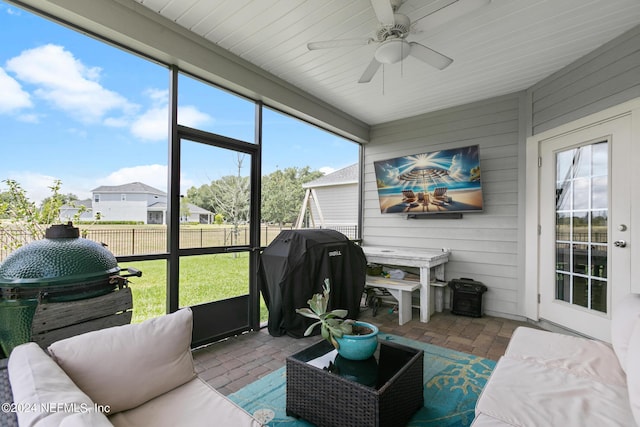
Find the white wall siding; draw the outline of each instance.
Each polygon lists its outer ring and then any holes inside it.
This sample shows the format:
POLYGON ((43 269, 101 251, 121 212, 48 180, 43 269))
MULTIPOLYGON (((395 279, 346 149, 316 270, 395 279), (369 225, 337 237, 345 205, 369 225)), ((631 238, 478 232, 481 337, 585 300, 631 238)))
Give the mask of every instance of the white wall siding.
POLYGON ((639 25, 543 80, 529 90, 532 106, 532 133, 536 134, 635 98, 640 97, 640 25, 639 25))
POLYGON ((414 248, 451 248, 452 254, 446 268, 446 279, 468 277, 483 282, 490 289, 484 296, 485 313, 521 317, 518 303, 521 291, 519 281, 518 251, 520 246, 518 224, 518 176, 520 129, 520 101, 523 94, 513 94, 485 101, 373 127, 371 142, 364 147, 365 161, 363 240, 365 245, 396 246, 414 248), (483 187, 484 213, 465 213, 462 219, 407 219, 405 214, 380 214, 373 161, 449 148, 479 144, 483 187))
POLYGON ((128 201, 124 202, 118 201, 101 201, 93 204, 93 214, 100 213, 100 219, 103 221, 138 221, 146 223, 147 219, 147 205, 146 201, 128 201))
MULTIPOLYGON (((358 183, 352 184, 318 187, 315 189, 323 216, 326 225, 357 225, 358 221, 358 202, 359 198, 358 191, 358 183)), ((317 226, 319 226, 320 218, 316 208, 315 204, 311 203, 312 212, 317 226)))

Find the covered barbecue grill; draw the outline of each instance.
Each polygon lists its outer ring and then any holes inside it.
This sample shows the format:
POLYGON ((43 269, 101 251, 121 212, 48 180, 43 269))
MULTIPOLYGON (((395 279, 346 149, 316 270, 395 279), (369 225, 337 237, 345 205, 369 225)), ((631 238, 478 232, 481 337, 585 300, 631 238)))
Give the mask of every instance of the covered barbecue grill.
MULTIPOLYGON (((262 293, 269 311, 268 330, 272 336, 290 335, 294 337, 302 337, 306 329, 313 321, 296 313, 295 309, 308 306, 307 301, 316 293, 321 293, 325 278, 329 278, 331 287, 329 309, 348 309, 348 318, 357 319, 366 278, 366 259, 362 249, 341 233, 333 230, 304 230, 283 230, 263 252, 261 258, 259 280, 262 293)), ((320 328, 315 328, 316 334, 320 328)))
MULTIPOLYGON (((30 341, 33 316, 39 303, 66 302, 92 298, 107 294, 126 285, 126 280, 113 254, 101 244, 84 238, 79 238, 79 229, 69 223, 65 225, 54 225, 46 230, 45 239, 32 242, 12 252, 0 266, 0 345, 7 356, 15 346, 30 341)), ((131 275, 140 275, 139 271, 132 269, 131 275)))

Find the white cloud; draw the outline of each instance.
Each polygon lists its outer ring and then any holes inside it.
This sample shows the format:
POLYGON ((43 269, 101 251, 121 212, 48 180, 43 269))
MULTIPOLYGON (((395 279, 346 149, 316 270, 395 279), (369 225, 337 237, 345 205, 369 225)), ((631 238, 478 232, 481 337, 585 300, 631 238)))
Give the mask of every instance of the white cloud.
POLYGON ((32 114, 21 114, 16 117, 17 120, 22 122, 29 123, 38 123, 40 119, 40 117, 36 114, 30 113, 32 114))
MULTIPOLYGON (((148 110, 138 117, 131 125, 131 131, 133 135, 144 140, 153 141, 166 140, 168 137, 168 105, 157 106, 148 110)), ((178 111, 180 124, 196 128, 204 124, 212 121, 211 116, 198 110, 195 106, 179 106, 178 111)))
POLYGON ((326 167, 320 167, 319 170, 321 172, 325 175, 327 175, 336 171, 336 169, 328 166, 324 166, 326 167))
POLYGON ((146 90, 145 93, 156 105, 163 105, 168 104, 168 95, 169 93, 167 89, 162 89, 152 88, 146 90))
POLYGON ((178 111, 178 122, 183 125, 191 127, 197 128, 202 125, 211 121, 213 119, 209 115, 200 111, 194 106, 179 106, 178 111))
POLYGON ((167 165, 151 164, 153 165, 144 165, 122 168, 113 172, 107 176, 98 180, 98 185, 107 185, 111 186, 116 185, 120 185, 135 182, 141 182, 163 191, 166 191, 167 185, 167 165))
POLYGON ((456 180, 466 180, 467 175, 463 169, 462 158, 461 154, 457 154, 452 157, 451 164, 449 168, 449 173, 450 177, 456 180))
MULTIPOLYGON (((49 44, 24 51, 19 55, 7 61, 6 69, 16 75, 16 80, 0 68, 0 92, 3 96, 0 100, 0 112, 17 110, 21 108, 33 107, 30 94, 23 89, 21 85, 32 86, 32 95, 37 99, 47 100, 53 107, 65 112, 74 119, 84 123, 101 123, 110 127, 122 128, 129 127, 131 132, 135 137, 149 141, 159 141, 166 140, 168 136, 168 91, 164 89, 148 89, 144 92, 152 105, 140 114, 140 106, 131 102, 125 97, 102 86, 99 82, 102 70, 98 67, 90 67, 84 64, 62 46, 49 44)), ((179 106, 179 122, 184 125, 196 128, 213 121, 212 117, 193 106, 179 106)), ((35 122, 39 116, 33 114, 22 117, 23 121, 35 122)))
POLYGON ((104 88, 99 82, 101 69, 97 67, 88 67, 61 46, 49 44, 32 49, 23 51, 20 55, 7 61, 7 70, 16 74, 18 80, 35 86, 34 94, 38 97, 48 101, 55 107, 67 112, 71 117, 83 122, 99 122, 112 112, 131 114, 136 111, 137 106, 129 102, 126 98, 115 92, 104 88))
MULTIPOLYGON (((24 171, 25 172, 9 173, 7 179, 12 179, 19 183, 22 188, 26 193, 27 197, 38 205, 43 199, 52 195, 50 188, 54 183, 57 178, 47 175, 24 171)), ((6 185, 2 181, 0 189, 2 191, 6 190, 6 185)), ((60 190, 64 194, 70 192, 63 189, 60 190)))
POLYGON ((165 107, 153 108, 146 111, 133 122, 131 126, 131 133, 135 136, 141 139, 150 141, 167 140, 168 138, 168 110, 166 106, 165 107))
POLYGON ((32 107, 32 104, 29 93, 23 90, 19 82, 14 79, 7 74, 4 69, 0 68, 0 92, 2 95, 0 98, 0 113, 10 113, 24 108, 28 108, 32 107))

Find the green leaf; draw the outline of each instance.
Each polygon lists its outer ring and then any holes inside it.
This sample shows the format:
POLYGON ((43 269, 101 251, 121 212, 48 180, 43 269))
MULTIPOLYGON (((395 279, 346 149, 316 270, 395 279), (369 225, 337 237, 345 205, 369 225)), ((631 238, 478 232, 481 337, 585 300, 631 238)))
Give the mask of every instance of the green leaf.
POLYGON ((319 321, 314 323, 307 328, 304 333, 304 336, 309 336, 312 332, 313 330, 316 326, 321 324, 321 322, 319 321))
POLYGON ((296 309, 296 313, 297 313, 303 316, 314 319, 320 319, 320 317, 309 309, 310 308, 299 308, 301 309, 296 309))
POLYGON ((348 314, 348 310, 342 309, 336 309, 329 312, 329 314, 331 314, 337 317, 343 318, 347 316, 348 314))
POLYGON ((329 329, 325 326, 327 325, 323 325, 321 329, 321 334, 324 339, 329 339, 331 334, 330 333, 329 329))
POLYGON ((322 295, 320 294, 314 294, 311 299, 310 298, 307 302, 311 310, 317 314, 318 315, 320 315, 326 312, 326 304, 324 303, 324 299, 322 295))
POLYGON ((335 349, 339 349, 340 345, 339 344, 333 337, 333 335, 330 339, 330 343, 331 342, 335 349))
POLYGON ((339 324, 335 326, 330 326, 329 329, 332 335, 337 337, 340 338, 342 337, 344 333, 339 324))
POLYGON ((346 335, 351 335, 353 332, 352 324, 348 323, 342 323, 340 326, 342 332, 346 335))

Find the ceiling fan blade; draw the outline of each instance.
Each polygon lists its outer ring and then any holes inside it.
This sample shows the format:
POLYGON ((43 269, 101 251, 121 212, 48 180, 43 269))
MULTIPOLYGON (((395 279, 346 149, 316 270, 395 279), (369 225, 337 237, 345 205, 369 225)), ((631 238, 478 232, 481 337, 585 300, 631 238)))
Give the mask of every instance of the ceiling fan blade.
POLYGON ((411 42, 410 45, 411 48, 409 54, 410 55, 440 70, 441 70, 449 66, 454 60, 446 56, 427 47, 415 42, 411 42))
POLYGON ((392 26, 395 24, 394 13, 390 0, 370 0, 373 9, 380 24, 387 26, 392 26))
POLYGON ((378 62, 374 57, 367 67, 358 81, 358 83, 367 83, 371 81, 374 75, 375 75, 381 64, 382 63, 378 62))
POLYGON ((449 4, 439 9, 417 20, 413 21, 413 29, 417 31, 425 31, 437 27, 490 4, 492 0, 456 0, 449 4))
POLYGON ((372 39, 349 39, 331 40, 323 41, 311 42, 307 44, 307 48, 310 50, 324 49, 333 48, 353 46, 357 46, 366 45, 372 42, 372 39))

